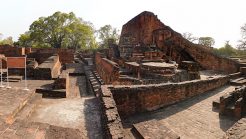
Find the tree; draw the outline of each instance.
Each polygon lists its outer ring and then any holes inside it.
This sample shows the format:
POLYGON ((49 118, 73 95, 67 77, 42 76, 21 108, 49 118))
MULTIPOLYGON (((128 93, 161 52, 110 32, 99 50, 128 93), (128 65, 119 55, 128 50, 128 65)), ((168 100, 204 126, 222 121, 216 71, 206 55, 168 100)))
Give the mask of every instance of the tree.
POLYGON ((183 37, 191 42, 193 42, 193 43, 198 40, 198 38, 193 36, 193 34, 188 32, 186 32, 182 34, 183 37))
POLYGON ((30 38, 30 32, 26 32, 23 34, 21 34, 19 38, 17 44, 18 42, 18 45, 26 47, 31 47, 32 46, 32 42, 30 38))
POLYGON ((239 42, 238 47, 239 50, 245 50, 246 48, 246 24, 243 24, 245 25, 241 27, 241 33, 242 39, 237 42, 239 42))
POLYGON ((0 40, 0 45, 13 45, 14 41, 13 43, 13 38, 10 36, 2 40, 0 40))
POLYGON ((226 41, 223 47, 222 47, 218 49, 215 48, 214 50, 214 54, 215 53, 221 56, 226 57, 239 55, 237 54, 237 50, 230 45, 229 41, 226 41))
POLYGON ((24 45, 30 45, 33 47, 44 47, 65 48, 78 48, 95 47, 90 45, 96 45, 95 43, 91 43, 91 42, 95 42, 94 31, 92 26, 86 22, 81 19, 76 17, 74 13, 66 13, 56 12, 52 15, 47 17, 41 17, 30 25, 29 31, 23 34, 19 37, 19 44, 24 45))
POLYGON ((108 40, 111 39, 115 42, 113 43, 117 43, 119 40, 119 29, 118 31, 115 27, 114 29, 111 25, 106 25, 102 27, 98 30, 97 31, 100 41, 101 39, 101 44, 108 46, 108 40))
POLYGON ((198 44, 208 47, 212 47, 215 43, 215 40, 211 37, 200 37, 198 41, 198 44))

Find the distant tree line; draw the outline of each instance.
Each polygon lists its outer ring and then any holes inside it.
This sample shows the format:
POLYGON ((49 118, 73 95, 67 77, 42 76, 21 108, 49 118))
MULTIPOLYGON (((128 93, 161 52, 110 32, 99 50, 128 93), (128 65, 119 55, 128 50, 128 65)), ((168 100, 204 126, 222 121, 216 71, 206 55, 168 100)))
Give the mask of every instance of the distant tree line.
POLYGON ((21 34, 16 44, 21 46, 28 47, 32 47, 51 48, 49 47, 58 48, 63 48, 86 49, 95 49, 99 47, 99 45, 106 45, 107 39, 113 39, 116 43, 119 37, 118 30, 110 25, 106 25, 102 27, 98 30, 95 29, 92 23, 85 21, 80 18, 76 17, 73 12, 69 13, 56 12, 52 15, 47 17, 41 17, 30 25, 29 30, 23 34, 21 34))
MULTIPOLYGON (((244 24, 241 28, 241 32, 242 38, 238 41, 239 43, 238 45, 233 47, 228 40, 227 42, 226 40, 225 45, 219 48, 213 48, 212 50, 214 54, 224 57, 237 56, 245 56, 246 54, 246 24, 244 24)), ((205 47, 211 47, 215 44, 215 40, 211 37, 195 37, 190 33, 187 32, 182 34, 183 37, 192 42, 195 43, 199 44, 205 47)))
POLYGON ((11 36, 8 37, 3 39, 3 35, 4 34, 0 33, 0 45, 13 45, 14 42, 11 36))

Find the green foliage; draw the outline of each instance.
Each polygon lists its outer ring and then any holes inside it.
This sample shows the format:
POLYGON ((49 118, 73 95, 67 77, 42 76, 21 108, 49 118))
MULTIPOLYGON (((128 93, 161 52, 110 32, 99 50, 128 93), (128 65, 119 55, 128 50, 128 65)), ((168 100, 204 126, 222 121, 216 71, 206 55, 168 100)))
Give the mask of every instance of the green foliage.
POLYGON ((18 43, 19 46, 24 46, 25 47, 33 45, 32 44, 32 42, 30 38, 30 33, 28 32, 23 33, 25 34, 21 34, 19 38, 17 43, 18 43))
POLYGON ((198 40, 198 44, 200 44, 207 47, 211 47, 215 44, 215 40, 211 37, 200 37, 198 40))
POLYGON ((95 40, 94 34, 94 30, 92 24, 84 21, 81 19, 76 17, 74 13, 65 13, 57 12, 52 15, 47 17, 41 17, 30 25, 29 31, 23 34, 21 34, 18 41, 21 46, 43 47, 65 48, 73 48, 77 49, 78 48, 82 48, 84 49, 97 47, 95 40))
MULTIPOLYGON (((8 37, 2 40, 2 39, 0 39, 0 45, 13 45, 14 42, 13 41, 12 37, 10 36, 10 37, 8 37)), ((2 36, 2 34, 0 34, 0 36, 2 36)), ((0 37, 0 38, 2 38, 0 37)))
POLYGON ((214 53, 221 56, 225 57, 236 56, 238 55, 239 51, 231 46, 229 43, 229 41, 226 41, 224 46, 218 49, 214 48, 214 53))
POLYGON ((119 29, 118 31, 115 27, 114 29, 111 25, 106 25, 102 27, 98 30, 97 31, 98 37, 101 41, 101 44, 105 46, 108 46, 108 40, 113 40, 113 43, 117 43, 119 40, 119 29))
POLYGON ((182 34, 183 37, 191 42, 193 42, 193 43, 198 40, 198 38, 193 36, 193 34, 188 32, 186 32, 182 34))

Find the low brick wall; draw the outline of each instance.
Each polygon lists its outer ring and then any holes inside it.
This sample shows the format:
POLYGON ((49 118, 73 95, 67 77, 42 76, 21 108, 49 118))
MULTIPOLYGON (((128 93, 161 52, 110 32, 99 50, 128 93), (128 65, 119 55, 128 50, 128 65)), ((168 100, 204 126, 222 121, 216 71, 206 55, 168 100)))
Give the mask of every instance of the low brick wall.
POLYGON ((25 55, 25 48, 21 48, 12 46, 5 45, 1 45, 0 48, 0 54, 3 54, 7 57, 17 57, 25 55))
POLYGON ((73 63, 74 59, 74 55, 75 51, 74 49, 64 49, 48 48, 31 48, 31 52, 28 53, 28 57, 33 58, 34 58, 39 62, 37 63, 42 63, 49 57, 55 54, 58 54, 60 59, 60 61, 62 64, 69 63, 73 63))
POLYGON ((50 57, 43 63, 36 68, 34 72, 34 78, 37 79, 49 80, 55 78, 56 78, 60 75, 61 65, 60 61, 59 60, 59 56, 52 56, 50 57))
POLYGON ((143 85, 121 86, 114 86, 111 90, 119 112, 121 116, 125 117, 134 114, 142 112, 155 110, 160 108, 186 99, 203 93, 207 91, 212 90, 221 86, 225 84, 229 81, 229 76, 224 76, 224 77, 208 79, 209 80, 199 80, 187 81, 179 83, 165 83, 161 84, 143 85))
POLYGON ((119 68, 118 64, 110 60, 107 60, 109 59, 103 57, 100 53, 96 53, 95 56, 95 61, 96 69, 98 73, 105 83, 106 84, 110 84, 115 81, 118 80, 119 76, 119 68))

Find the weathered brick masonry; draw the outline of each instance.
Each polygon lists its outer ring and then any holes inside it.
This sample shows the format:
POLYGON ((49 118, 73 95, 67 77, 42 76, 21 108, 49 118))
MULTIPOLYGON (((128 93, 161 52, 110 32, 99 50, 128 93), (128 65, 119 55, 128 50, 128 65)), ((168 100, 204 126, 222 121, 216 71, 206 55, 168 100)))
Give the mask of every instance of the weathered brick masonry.
POLYGON ((59 60, 59 56, 52 56, 50 57, 43 63, 36 68, 34 72, 34 78, 37 79, 49 80, 53 78, 57 78, 60 74, 61 66, 61 64, 59 60))
POLYGON ((25 48, 20 48, 12 46, 4 45, 5 46, 0 46, 0 54, 3 54, 7 57, 17 57, 25 55, 25 48))
POLYGON ((114 99, 117 105, 118 110, 121 116, 127 116, 141 112, 156 110, 157 109, 186 99, 203 93, 221 86, 225 84, 229 81, 229 76, 224 76, 226 77, 211 78, 213 79, 203 80, 197 80, 189 81, 178 83, 154 84, 155 85, 143 85, 121 86, 114 86, 114 87, 110 89, 113 94, 114 99))
POLYGON ((102 94, 101 92, 100 98, 102 106, 102 116, 103 128, 105 132, 105 138, 110 139, 120 139, 124 138, 123 129, 123 128, 120 116, 117 109, 116 104, 113 98, 113 96, 109 88, 113 86, 103 85, 102 87, 101 85, 102 94))
POLYGON ((31 52, 29 52, 28 56, 32 58, 35 58, 38 62, 39 63, 43 63, 46 59, 55 54, 58 54, 60 59, 60 62, 63 64, 68 63, 72 63, 74 60, 74 54, 75 50, 73 49, 63 49, 47 48, 31 48, 31 52))
POLYGON ((97 52, 95 55, 95 63, 97 71, 100 76, 106 84, 110 84, 115 81, 118 80, 119 76, 119 68, 118 64, 112 61, 107 59, 108 58, 104 58, 101 54, 97 52))
POLYGON ((207 50, 205 46, 198 45, 191 42, 182 37, 182 35, 172 29, 168 26, 164 25, 157 17, 157 16, 150 12, 145 11, 135 17, 125 24, 123 25, 119 44, 123 53, 126 53, 125 50, 135 46, 138 44, 141 44, 141 46, 152 46, 154 45, 160 50, 167 56, 178 63, 185 61, 194 61, 200 64, 201 67, 205 69, 215 70, 219 70, 224 71, 228 73, 233 73, 238 71, 238 63, 231 60, 214 55, 211 51, 207 50))

